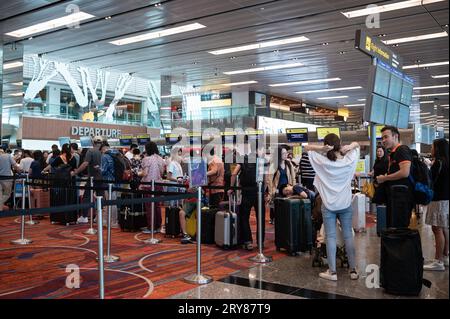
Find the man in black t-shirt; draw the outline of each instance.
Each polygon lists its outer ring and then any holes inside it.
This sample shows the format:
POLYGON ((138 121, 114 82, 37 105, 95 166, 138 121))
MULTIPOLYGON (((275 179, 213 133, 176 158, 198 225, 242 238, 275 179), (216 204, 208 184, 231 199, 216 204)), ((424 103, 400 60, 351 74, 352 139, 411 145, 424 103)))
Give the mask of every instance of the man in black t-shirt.
POLYGON ((410 148, 408 146, 399 144, 400 134, 397 128, 392 126, 386 126, 381 130, 382 136, 382 142, 384 147, 390 151, 388 171, 386 175, 382 175, 376 176, 376 181, 380 184, 385 183, 385 187, 387 198, 387 227, 408 227, 412 211, 414 205, 413 203, 412 186, 408 178, 411 169, 412 155, 410 148), (398 200, 404 201, 410 204, 405 207, 403 211, 392 211, 392 202, 398 200), (404 185, 408 187, 407 193, 402 195, 393 194, 392 189, 394 185, 404 185), (398 196, 407 196, 403 199, 398 198, 398 196), (392 224, 394 219, 396 221, 392 224))

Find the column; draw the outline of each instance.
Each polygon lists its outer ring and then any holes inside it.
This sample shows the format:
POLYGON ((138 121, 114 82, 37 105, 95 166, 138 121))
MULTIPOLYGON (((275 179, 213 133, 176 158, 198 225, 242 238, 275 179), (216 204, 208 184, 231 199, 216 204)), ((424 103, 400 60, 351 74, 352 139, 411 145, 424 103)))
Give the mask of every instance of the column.
POLYGON ((47 101, 48 105, 48 113, 52 115, 60 115, 61 106, 61 88, 58 86, 53 85, 49 85, 48 93, 48 97, 47 101))
POLYGON ((171 76, 162 75, 160 83, 161 87, 161 104, 160 115, 162 127, 164 132, 170 132, 172 129, 172 125, 171 102, 171 91, 172 93, 171 87, 172 83, 171 76))

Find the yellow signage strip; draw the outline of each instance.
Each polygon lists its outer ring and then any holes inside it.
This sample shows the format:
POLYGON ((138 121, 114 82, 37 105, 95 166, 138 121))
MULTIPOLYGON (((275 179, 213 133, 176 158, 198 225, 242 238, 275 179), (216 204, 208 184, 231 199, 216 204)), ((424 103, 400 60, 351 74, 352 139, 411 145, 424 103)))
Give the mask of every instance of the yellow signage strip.
POLYGON ((293 129, 286 129, 286 133, 290 134, 301 133, 308 133, 308 129, 306 128, 297 128, 293 129))

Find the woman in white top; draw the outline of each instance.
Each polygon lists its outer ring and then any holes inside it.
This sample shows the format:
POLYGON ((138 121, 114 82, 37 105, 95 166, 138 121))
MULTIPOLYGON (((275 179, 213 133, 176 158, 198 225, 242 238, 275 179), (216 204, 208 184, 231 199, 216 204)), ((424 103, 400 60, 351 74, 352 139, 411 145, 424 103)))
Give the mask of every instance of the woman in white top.
MULTIPOLYGON (((172 150, 172 153, 171 160, 168 166, 167 171, 167 180, 174 182, 181 183, 183 182, 183 170, 181 165, 182 159, 181 155, 183 151, 179 148, 176 149, 172 150)), ((180 192, 181 188, 175 187, 168 187, 167 190, 169 192, 180 192)), ((170 201, 169 204, 172 208, 176 205, 176 201, 170 201)))
POLYGON ((23 157, 20 161, 20 163, 19 165, 22 172, 27 173, 29 172, 31 164, 34 160, 29 150, 25 150, 23 153, 23 157))
POLYGON ((320 194, 322 199, 322 211, 323 219, 326 235, 327 257, 329 268, 326 272, 320 273, 320 277, 325 279, 337 281, 336 266, 336 218, 338 218, 342 227, 343 235, 350 266, 350 277, 355 280, 359 277, 356 271, 355 250, 352 229, 352 208, 351 203, 352 199, 351 182, 356 170, 356 167, 360 152, 359 144, 355 142, 349 145, 342 146, 339 137, 334 134, 328 134, 324 140, 324 146, 312 145, 307 145, 303 147, 308 153, 311 164, 316 173, 314 181, 314 185, 320 194))

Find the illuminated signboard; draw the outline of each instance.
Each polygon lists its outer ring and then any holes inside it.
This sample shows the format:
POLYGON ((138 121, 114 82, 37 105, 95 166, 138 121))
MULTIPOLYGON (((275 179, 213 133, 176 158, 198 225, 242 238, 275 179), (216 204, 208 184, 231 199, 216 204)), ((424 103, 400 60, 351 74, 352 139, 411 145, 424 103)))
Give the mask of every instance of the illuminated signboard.
POLYGON ((318 127, 317 129, 316 127, 317 137, 319 141, 323 141, 326 135, 331 134, 331 133, 336 134, 340 139, 340 128, 338 127, 318 127))
POLYGON ((295 129, 286 129, 286 133, 288 142, 291 143, 295 143, 308 142, 308 129, 306 128, 297 128, 295 129))
POLYGON ((355 47, 364 53, 372 57, 376 58, 381 59, 393 67, 401 69, 402 65, 402 59, 383 43, 378 39, 369 35, 361 30, 357 30, 355 36, 355 47))
POLYGON ((123 135, 119 137, 119 142, 121 146, 130 146, 132 143, 133 135, 123 135))
POLYGON ((236 141, 236 134, 237 133, 228 131, 229 132, 222 132, 220 133, 222 137, 222 142, 225 144, 234 144, 236 141))
MULTIPOLYGON (((376 139, 381 139, 382 137, 381 129, 385 126, 383 125, 376 125, 376 139)), ((368 134, 370 140, 370 133, 371 129, 372 128, 368 127, 368 134)))
POLYGON ((201 146, 202 140, 202 134, 199 132, 189 132, 187 135, 189 139, 191 144, 195 144, 196 145, 200 144, 201 146))
POLYGON ((165 135, 166 143, 170 145, 173 145, 177 143, 181 140, 181 136, 178 134, 169 133, 165 135))
POLYGON ((140 145, 144 145, 149 142, 150 142, 150 136, 148 134, 144 134, 142 135, 138 135, 137 138, 137 143, 140 145))

